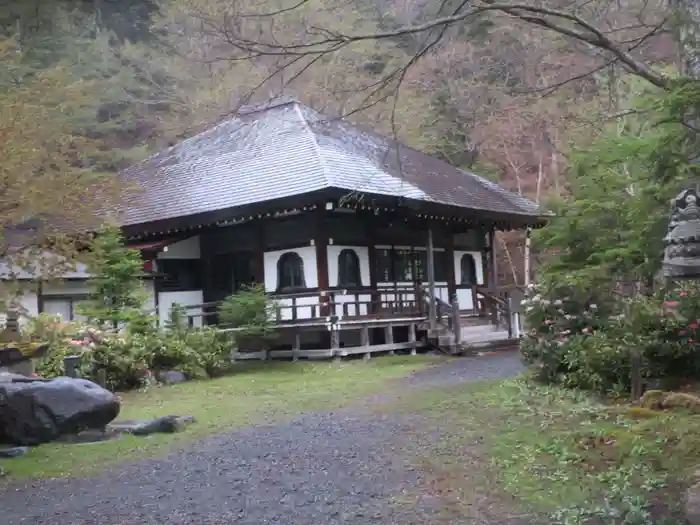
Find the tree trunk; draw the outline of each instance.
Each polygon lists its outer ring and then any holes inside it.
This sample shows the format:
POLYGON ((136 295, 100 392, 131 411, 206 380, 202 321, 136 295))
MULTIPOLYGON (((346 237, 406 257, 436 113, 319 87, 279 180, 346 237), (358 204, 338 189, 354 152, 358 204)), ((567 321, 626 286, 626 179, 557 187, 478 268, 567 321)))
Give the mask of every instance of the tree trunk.
POLYGON ((679 45, 681 58, 681 70, 684 75, 694 79, 700 79, 700 0, 675 0, 675 4, 677 12, 676 22, 676 34, 679 45))

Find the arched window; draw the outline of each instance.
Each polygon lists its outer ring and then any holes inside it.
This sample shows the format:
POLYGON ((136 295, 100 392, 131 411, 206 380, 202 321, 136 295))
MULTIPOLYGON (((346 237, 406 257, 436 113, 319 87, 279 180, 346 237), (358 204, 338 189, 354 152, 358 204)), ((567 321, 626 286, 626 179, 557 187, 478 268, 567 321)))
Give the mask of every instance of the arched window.
POLYGON ((303 262, 300 256, 295 252, 286 252, 280 256, 277 264, 278 282, 278 289, 297 288, 306 288, 304 276, 303 262))
POLYGON ((461 275, 460 284, 463 285, 470 285, 472 286, 478 284, 477 280, 476 267, 474 257, 470 254, 465 254, 461 257, 460 264, 460 271, 461 275))
POLYGON ((362 285, 359 258, 355 250, 351 249, 342 249, 338 257, 338 286, 347 287, 359 287, 362 285))

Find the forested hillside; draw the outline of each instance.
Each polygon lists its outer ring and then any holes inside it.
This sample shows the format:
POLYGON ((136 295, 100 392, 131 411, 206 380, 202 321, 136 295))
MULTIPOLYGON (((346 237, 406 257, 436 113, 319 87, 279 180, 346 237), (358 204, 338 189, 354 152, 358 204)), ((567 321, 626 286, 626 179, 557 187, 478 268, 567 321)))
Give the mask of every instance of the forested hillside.
MULTIPOLYGON (((487 176, 538 201, 567 196, 575 182, 575 155, 601 136, 623 137, 641 120, 630 109, 642 93, 663 90, 658 79, 677 70, 679 48, 674 15, 665 2, 633 0, 629 2, 550 0, 544 8, 578 16, 606 37, 597 43, 553 29, 542 12, 515 11, 510 7, 479 11, 459 20, 421 30, 403 31, 472 9, 468 3, 415 1, 269 0, 263 3, 250 0, 19 0, 0 7, 2 67, 0 71, 0 135, 12 139, 1 145, 0 171, 8 181, 35 180, 37 171, 66 187, 83 188, 99 174, 110 173, 233 112, 241 104, 288 93, 321 110, 346 116, 385 134, 395 134, 407 144, 487 176), (598 43, 610 38, 625 51, 616 54, 598 43), (47 132, 62 143, 48 152, 45 145, 47 132), (637 70, 627 56, 653 71, 637 70)), ((505 280, 524 282, 522 239, 504 235, 501 271, 505 280)), ((45 185, 38 181, 29 208, 0 218, 8 226, 29 215, 74 209, 69 198, 44 201, 35 197, 45 185)), ((572 19, 563 28, 597 34, 572 19)))

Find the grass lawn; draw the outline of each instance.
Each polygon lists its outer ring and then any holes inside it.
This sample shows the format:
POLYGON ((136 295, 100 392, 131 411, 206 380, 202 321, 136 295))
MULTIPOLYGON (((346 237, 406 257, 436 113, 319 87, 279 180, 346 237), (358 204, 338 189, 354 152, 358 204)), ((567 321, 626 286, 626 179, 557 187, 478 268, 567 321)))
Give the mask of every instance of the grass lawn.
POLYGON ((125 436, 117 440, 93 444, 49 444, 33 448, 27 456, 1 461, 9 475, 6 479, 59 477, 90 473, 122 461, 166 454, 173 445, 228 429, 265 421, 278 420, 306 411, 334 409, 357 401, 359 397, 377 392, 387 387, 388 380, 404 376, 435 362, 439 358, 428 356, 403 356, 399 357, 384 357, 367 361, 349 361, 338 363, 297 363, 267 362, 241 363, 238 373, 210 381, 189 382, 168 387, 155 387, 145 392, 133 392, 122 395, 122 408, 119 419, 144 419, 173 414, 194 416, 197 421, 181 433, 152 435, 148 437, 125 436))
POLYGON ((474 493, 509 495, 521 511, 545 517, 545 523, 578 524, 585 523, 610 524, 682 523, 677 520, 682 486, 700 463, 700 416, 687 413, 671 413, 644 417, 624 406, 610 406, 579 393, 554 388, 536 387, 521 379, 502 382, 478 382, 405 400, 405 409, 424 413, 441 431, 430 457, 423 457, 424 468, 431 473, 431 481, 441 493, 449 493, 459 512, 468 516, 475 501, 474 493))

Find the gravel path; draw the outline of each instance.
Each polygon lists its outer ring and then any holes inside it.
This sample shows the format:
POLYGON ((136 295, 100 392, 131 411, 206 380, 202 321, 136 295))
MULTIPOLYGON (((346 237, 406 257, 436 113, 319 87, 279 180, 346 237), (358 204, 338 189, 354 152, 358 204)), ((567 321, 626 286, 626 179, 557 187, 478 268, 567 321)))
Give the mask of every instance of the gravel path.
MULTIPOLYGON (((148 524, 187 525, 233 524, 244 525, 335 525, 475 523, 471 520, 449 520, 439 519, 440 501, 406 504, 421 482, 421 476, 406 455, 402 437, 415 430, 415 418, 374 413, 363 408, 353 408, 331 413, 311 413, 282 424, 251 427, 197 441, 183 452, 165 459, 140 462, 120 467, 92 478, 51 480, 9 489, 0 494, 0 522, 4 525, 32 524, 71 525, 144 525, 148 524)), ((511 375, 521 370, 517 354, 457 359, 407 377, 399 387, 403 391, 511 375)), ((484 525, 504 525, 506 521, 483 521, 484 525)))

